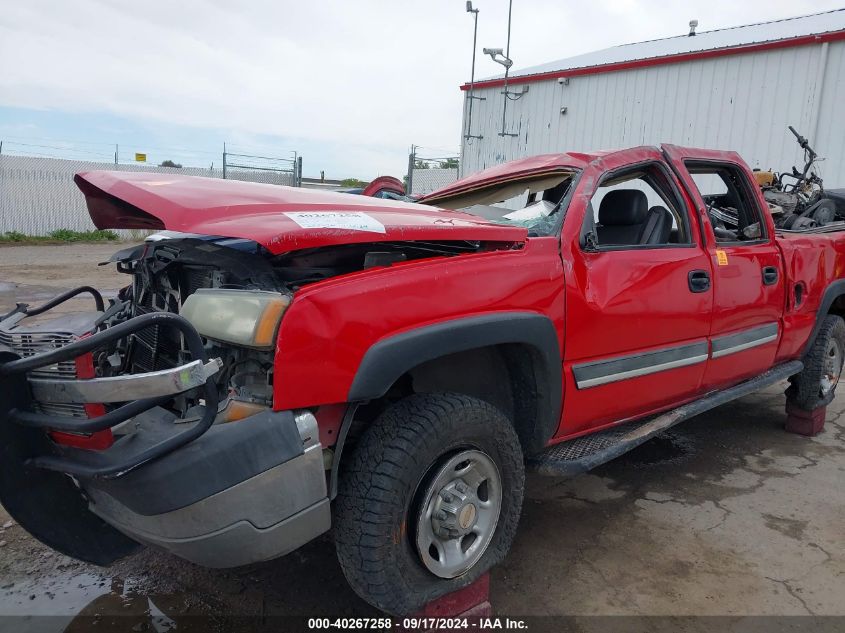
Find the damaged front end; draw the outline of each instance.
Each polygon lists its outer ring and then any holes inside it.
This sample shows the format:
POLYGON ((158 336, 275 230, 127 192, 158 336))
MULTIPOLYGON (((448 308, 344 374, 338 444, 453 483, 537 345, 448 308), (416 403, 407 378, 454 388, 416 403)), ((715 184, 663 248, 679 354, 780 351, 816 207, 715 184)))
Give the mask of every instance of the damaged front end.
POLYGON ((22 304, 0 318, 0 438, 3 454, 0 476, 0 502, 25 529, 55 549, 79 559, 105 565, 131 552, 139 542, 158 545, 197 563, 215 567, 240 565, 284 554, 330 528, 330 521, 321 448, 313 415, 306 411, 273 411, 272 406, 273 356, 278 325, 292 295, 255 243, 220 245, 209 239, 186 238, 155 241, 117 254, 118 269, 132 276, 132 282, 106 305, 98 292, 88 287, 71 291, 36 309, 22 304), (93 294, 95 311, 50 317, 65 301, 82 293, 93 294))
POLYGON ((308 410, 280 411, 274 408, 273 393, 278 329, 298 289, 339 276, 430 258, 452 257, 496 248, 496 244, 462 241, 427 242, 417 241, 339 244, 274 254, 255 241, 164 231, 139 246, 120 251, 110 261, 132 281, 107 302, 93 288, 77 288, 36 309, 22 304, 0 318, 0 437, 4 450, 0 474, 0 502, 23 527, 55 550, 103 565, 131 552, 138 543, 156 545, 204 566, 230 567, 283 555, 331 528, 323 451, 314 415, 308 410), (85 293, 93 295, 93 311, 56 315, 69 299, 85 293))
POLYGON ((238 182, 142 173, 92 172, 75 176, 97 227, 162 229, 141 245, 118 252, 111 261, 131 282, 106 303, 94 288, 78 288, 36 309, 22 304, 0 318, 0 502, 24 528, 54 549, 83 560, 105 565, 133 550, 139 542, 158 546, 211 568, 235 566, 281 556, 331 528, 323 451, 313 410, 278 410, 274 397, 279 324, 294 307, 299 288, 372 269, 493 250, 522 248, 527 230, 488 222, 470 215, 385 200, 238 182), (61 315, 68 299, 84 293, 93 294, 94 311, 61 315))

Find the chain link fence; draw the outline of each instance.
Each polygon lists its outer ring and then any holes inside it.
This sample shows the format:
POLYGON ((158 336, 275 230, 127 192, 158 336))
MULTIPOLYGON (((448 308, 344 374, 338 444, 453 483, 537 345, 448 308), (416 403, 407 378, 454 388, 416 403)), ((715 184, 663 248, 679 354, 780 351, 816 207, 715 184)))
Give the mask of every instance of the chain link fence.
POLYGON ((301 186, 301 177, 302 158, 295 155, 290 159, 231 153, 224 151, 223 158, 222 178, 289 186, 301 186))
POLYGON ((411 194, 426 194, 440 188, 457 180, 458 176, 458 169, 430 168, 414 168, 413 172, 410 180, 412 184, 411 189, 411 194))
MULTIPOLYGON (((297 186, 301 179, 301 158, 292 161, 292 166, 284 170, 279 169, 250 167, 244 160, 242 165, 219 168, 161 167, 136 164, 119 164, 23 156, 0 155, 0 234, 13 231, 36 236, 44 236, 61 229, 84 231, 96 229, 90 219, 83 195, 72 180, 75 173, 96 170, 128 171, 225 178, 280 185, 297 186)), ((135 231, 117 231, 122 237, 135 237, 135 231)))
POLYGON ((408 162, 408 192, 412 195, 426 194, 458 180, 460 164, 458 155, 451 155, 439 157, 427 157, 419 153, 419 147, 413 145, 408 162))

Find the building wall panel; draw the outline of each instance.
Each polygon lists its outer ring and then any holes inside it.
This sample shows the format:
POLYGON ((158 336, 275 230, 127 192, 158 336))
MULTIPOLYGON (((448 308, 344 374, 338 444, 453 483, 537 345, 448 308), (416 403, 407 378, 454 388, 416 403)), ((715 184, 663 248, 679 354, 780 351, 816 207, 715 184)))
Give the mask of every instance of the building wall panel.
MULTIPOLYGON (((528 92, 518 100, 508 102, 506 131, 519 133, 517 137, 502 136, 502 87, 490 87, 475 91, 487 100, 475 102, 473 116, 473 134, 482 134, 484 139, 464 140, 462 167, 463 176, 514 158, 558 151, 585 151, 667 143, 738 151, 752 167, 781 170, 802 165, 802 153, 786 126, 793 125, 810 140, 825 159, 820 168, 828 186, 845 185, 845 64, 845 42, 838 42, 789 48, 574 77, 565 85, 555 79, 531 84, 528 92)), ((522 91, 522 84, 508 87, 514 92, 522 91)))
POLYGON ((831 42, 829 46, 822 90, 819 96, 820 104, 817 128, 817 152, 827 159, 820 164, 820 170, 827 186, 845 188, 845 42, 831 42))

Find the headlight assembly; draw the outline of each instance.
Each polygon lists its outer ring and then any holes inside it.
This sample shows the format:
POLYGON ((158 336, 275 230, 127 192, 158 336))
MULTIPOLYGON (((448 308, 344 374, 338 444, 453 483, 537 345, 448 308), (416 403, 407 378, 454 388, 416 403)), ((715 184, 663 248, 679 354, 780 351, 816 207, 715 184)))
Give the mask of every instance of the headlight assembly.
POLYGON ((190 322, 202 336, 219 341, 247 347, 267 349, 274 347, 276 334, 281 317, 290 302, 290 297, 281 293, 255 290, 242 290, 211 288, 203 288, 197 290, 187 298, 182 307, 180 314, 190 322))

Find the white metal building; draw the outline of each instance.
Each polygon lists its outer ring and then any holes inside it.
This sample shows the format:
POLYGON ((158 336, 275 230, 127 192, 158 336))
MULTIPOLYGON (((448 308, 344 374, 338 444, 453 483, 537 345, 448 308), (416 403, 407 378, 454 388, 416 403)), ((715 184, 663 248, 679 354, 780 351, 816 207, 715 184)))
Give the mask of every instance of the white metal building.
POLYGON ((753 168, 788 170, 794 164, 801 167, 803 154, 786 126, 793 125, 826 160, 818 165, 827 187, 845 187, 845 8, 818 14, 613 47, 512 72, 506 86, 509 93, 503 125, 504 85, 503 75, 474 83, 471 122, 469 118, 470 85, 463 85, 465 100, 462 140, 462 176, 511 159, 550 152, 607 149, 665 142, 698 147, 737 150, 753 168))

